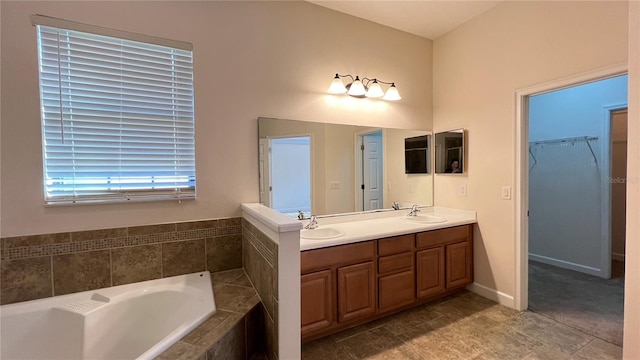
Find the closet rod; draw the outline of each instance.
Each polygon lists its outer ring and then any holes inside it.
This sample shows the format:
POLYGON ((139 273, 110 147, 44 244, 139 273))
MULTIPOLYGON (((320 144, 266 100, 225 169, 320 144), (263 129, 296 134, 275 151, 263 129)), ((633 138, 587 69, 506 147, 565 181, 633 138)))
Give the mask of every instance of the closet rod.
POLYGON ((598 137, 588 136, 582 136, 580 137, 563 138, 555 139, 543 140, 530 142, 530 146, 543 144, 558 143, 570 142, 583 141, 598 140, 598 137))
MULTIPOLYGON (((532 157, 531 148, 532 146, 544 144, 560 143, 575 142, 583 141, 587 142, 587 145, 593 157, 596 166, 598 166, 598 162, 597 157, 591 145, 590 141, 594 140, 598 140, 598 137, 590 136, 584 136, 580 137, 564 138, 544 140, 531 142, 529 144, 529 151, 532 157)), ((534 167, 537 162, 534 156, 534 162, 535 160, 534 167)))

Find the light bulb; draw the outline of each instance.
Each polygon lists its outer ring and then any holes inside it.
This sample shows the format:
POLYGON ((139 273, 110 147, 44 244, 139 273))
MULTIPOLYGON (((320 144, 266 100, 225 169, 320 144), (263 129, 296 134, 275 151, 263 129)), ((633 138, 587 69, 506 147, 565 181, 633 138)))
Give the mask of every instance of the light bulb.
POLYGON ((384 93, 381 87, 375 78, 373 82, 370 86, 366 94, 367 97, 372 98, 379 98, 384 96, 384 93))
POLYGON ((364 86, 360 80, 358 76, 357 75, 354 81, 354 82, 350 84, 350 87, 347 93, 348 95, 355 96, 363 96, 366 94, 366 90, 364 86))
POLYGON ((383 98, 385 100, 394 101, 399 100, 402 98, 401 97, 396 87, 395 88, 395 84, 392 83, 392 84, 387 91, 383 98))
POLYGON ((338 74, 336 74, 328 90, 328 93, 335 94, 343 94, 347 92, 347 90, 343 83, 340 79, 338 74))

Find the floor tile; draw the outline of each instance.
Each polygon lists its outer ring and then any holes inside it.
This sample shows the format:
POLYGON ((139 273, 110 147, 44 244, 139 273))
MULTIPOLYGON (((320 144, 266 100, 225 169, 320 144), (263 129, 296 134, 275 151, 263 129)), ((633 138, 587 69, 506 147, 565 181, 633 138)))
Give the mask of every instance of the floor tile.
POLYGON ((345 352, 345 350, 329 337, 328 337, 308 343, 302 344, 302 360, 342 360, 353 359, 350 355, 345 352))
POLYGON ((527 311, 507 323, 512 329, 542 342, 545 344, 563 351, 572 354, 579 350, 591 341, 593 337, 589 335, 542 315, 527 311))
POLYGON ((571 357, 572 359, 591 360, 609 360, 622 359, 622 347, 616 345, 599 339, 595 339, 571 357))
POLYGON ((394 335, 382 328, 377 328, 363 332, 359 334, 340 341, 339 343, 351 357, 357 359, 382 358, 382 354, 393 349, 401 347, 404 343, 394 335))

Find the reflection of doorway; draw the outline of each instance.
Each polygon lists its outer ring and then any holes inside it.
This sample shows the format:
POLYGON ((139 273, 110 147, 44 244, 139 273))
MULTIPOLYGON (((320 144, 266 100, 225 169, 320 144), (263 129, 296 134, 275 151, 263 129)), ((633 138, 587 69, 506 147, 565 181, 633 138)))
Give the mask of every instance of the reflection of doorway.
POLYGON ((356 209, 363 211, 380 209, 384 206, 383 197, 383 142, 382 131, 380 130, 374 132, 357 135, 357 162, 356 166, 357 182, 360 187, 360 191, 356 191, 358 195, 356 209))
POLYGON ((311 211, 311 175, 310 136, 295 136, 293 137, 272 138, 266 139, 268 146, 268 156, 264 156, 264 147, 265 139, 260 140, 260 155, 261 203, 278 211, 295 217, 301 209, 308 215, 311 211))

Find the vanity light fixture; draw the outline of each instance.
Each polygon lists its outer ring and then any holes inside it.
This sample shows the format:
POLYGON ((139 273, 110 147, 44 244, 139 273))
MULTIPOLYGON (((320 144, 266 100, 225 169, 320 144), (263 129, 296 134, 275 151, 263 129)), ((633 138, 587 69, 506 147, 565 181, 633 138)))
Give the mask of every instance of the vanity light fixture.
POLYGON ((351 74, 342 75, 336 73, 334 78, 328 90, 329 93, 334 94, 345 94, 359 98, 381 98, 384 100, 394 101, 402 99, 394 82, 386 82, 375 78, 371 79, 366 77, 361 80, 357 74, 354 78, 351 74), (341 78, 349 77, 352 81, 345 86, 341 78), (390 85, 386 92, 384 92, 380 84, 390 85))

